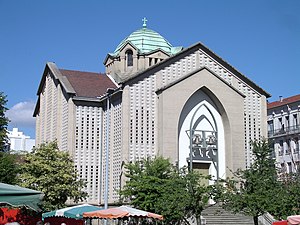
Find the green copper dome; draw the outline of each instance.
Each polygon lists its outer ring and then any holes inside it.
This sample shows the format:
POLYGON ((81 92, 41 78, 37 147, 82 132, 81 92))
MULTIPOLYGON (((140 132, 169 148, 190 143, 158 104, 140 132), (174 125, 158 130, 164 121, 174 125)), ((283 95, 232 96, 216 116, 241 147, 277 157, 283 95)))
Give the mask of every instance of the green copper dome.
POLYGON ((120 50, 128 43, 130 42, 132 44, 138 49, 139 53, 145 54, 154 51, 158 49, 160 49, 166 52, 167 54, 172 55, 180 51, 183 48, 175 48, 163 37, 158 33, 154 31, 149 29, 144 25, 145 26, 141 29, 135 31, 122 41, 117 47, 114 52, 114 56, 115 55, 119 54, 120 50))

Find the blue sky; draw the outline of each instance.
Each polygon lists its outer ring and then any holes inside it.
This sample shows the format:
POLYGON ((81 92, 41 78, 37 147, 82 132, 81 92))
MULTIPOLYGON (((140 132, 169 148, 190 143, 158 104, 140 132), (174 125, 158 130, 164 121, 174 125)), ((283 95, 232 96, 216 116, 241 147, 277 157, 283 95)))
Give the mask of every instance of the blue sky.
POLYGON ((134 31, 142 27, 142 18, 146 17, 148 21, 148 28, 156 31, 166 38, 173 46, 182 46, 187 47, 197 42, 201 42, 234 67, 272 95, 269 101, 276 101, 280 95, 284 97, 299 94, 300 74, 298 68, 300 64, 300 0, 294 0, 190 0, 183 1, 175 0, 157 0, 145 1, 129 0, 125 1, 117 0, 113 1, 103 0, 25 0, 0 0, 0 90, 7 95, 9 110, 7 114, 11 120, 8 128, 17 127, 27 135, 35 137, 35 121, 32 114, 37 98, 36 93, 46 62, 51 61, 56 63, 59 68, 97 72, 104 72, 103 60, 108 52, 113 52, 117 45, 127 36, 134 31))

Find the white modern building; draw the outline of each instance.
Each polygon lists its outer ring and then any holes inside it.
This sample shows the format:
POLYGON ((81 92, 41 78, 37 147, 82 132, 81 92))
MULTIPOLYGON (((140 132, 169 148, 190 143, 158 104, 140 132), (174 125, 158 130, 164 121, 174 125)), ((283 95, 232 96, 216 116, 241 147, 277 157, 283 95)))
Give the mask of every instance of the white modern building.
POLYGON ((18 130, 18 128, 13 128, 13 130, 8 132, 7 136, 9 140, 9 147, 10 151, 25 152, 30 152, 35 145, 35 139, 31 139, 30 136, 25 135, 24 133, 18 130))
POLYGON ((274 153, 276 158, 276 161, 281 168, 284 173, 296 172, 297 169, 299 169, 300 161, 299 145, 300 133, 300 95, 296 95, 285 98, 280 97, 278 101, 268 103, 268 137, 271 142, 274 149, 274 153))
POLYGON ((205 174, 211 174, 216 178, 230 176, 230 171, 249 166, 252 160, 251 140, 267 136, 267 99, 270 95, 260 87, 201 43, 197 43, 187 48, 173 46, 158 33, 148 28, 145 22, 142 28, 133 32, 120 43, 113 52, 108 54, 104 61, 106 69, 105 74, 60 69, 52 62, 47 63, 37 92, 38 98, 34 114, 36 118, 36 139, 37 145, 47 141, 57 140, 60 149, 69 152, 73 157, 80 177, 88 182, 86 190, 89 194, 88 203, 103 204, 107 187, 109 204, 119 200, 118 191, 124 182, 123 171, 124 163, 158 155, 168 158, 178 166, 188 166, 199 170, 205 174))

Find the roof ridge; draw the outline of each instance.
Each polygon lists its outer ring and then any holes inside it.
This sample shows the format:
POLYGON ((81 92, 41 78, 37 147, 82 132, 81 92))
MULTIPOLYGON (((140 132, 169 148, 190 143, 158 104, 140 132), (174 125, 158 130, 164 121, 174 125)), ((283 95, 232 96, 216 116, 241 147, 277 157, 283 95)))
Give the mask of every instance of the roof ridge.
POLYGON ((58 68, 61 72, 61 70, 66 71, 74 72, 89 73, 98 74, 102 75, 106 75, 106 73, 104 72, 96 72, 86 71, 76 70, 66 69, 58 68))
POLYGON ((268 102, 267 105, 268 109, 270 109, 282 106, 288 104, 300 101, 300 94, 295 95, 291 96, 281 99, 283 100, 272 101, 274 102, 268 102))
POLYGON ((291 100, 291 99, 296 97, 300 97, 300 94, 295 95, 284 98, 281 99, 283 100, 279 100, 267 103, 269 104, 277 102, 283 102, 291 100))

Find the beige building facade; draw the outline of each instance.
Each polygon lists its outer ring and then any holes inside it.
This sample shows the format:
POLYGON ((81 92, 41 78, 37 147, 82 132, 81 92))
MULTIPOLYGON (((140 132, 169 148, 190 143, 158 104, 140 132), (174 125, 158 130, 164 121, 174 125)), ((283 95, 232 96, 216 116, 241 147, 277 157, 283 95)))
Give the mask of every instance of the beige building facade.
POLYGON ((284 98, 281 96, 278 101, 268 103, 268 118, 267 122, 268 124, 268 137, 272 147, 273 147, 275 157, 278 168, 281 168, 281 173, 293 173, 299 171, 300 167, 300 154, 299 150, 300 128, 299 121, 300 123, 300 95, 295 95, 284 98))
POLYGON ((106 181, 104 176, 108 173, 108 194, 109 204, 119 201, 118 189, 124 184, 123 169, 124 163, 158 155, 168 158, 178 167, 187 166, 218 178, 229 176, 229 171, 247 167, 253 161, 250 140, 257 140, 267 136, 267 105, 266 100, 270 95, 202 44, 198 43, 188 48, 174 47, 158 33, 147 28, 144 24, 142 29, 137 30, 123 40, 113 53, 109 53, 104 61, 107 74, 100 74, 58 69, 54 63, 47 63, 38 92, 39 99, 36 105, 35 114, 37 121, 37 145, 47 141, 57 139, 61 150, 70 152, 73 158, 80 177, 88 182, 86 190, 89 194, 88 202, 95 204, 103 204, 105 197, 106 181))

